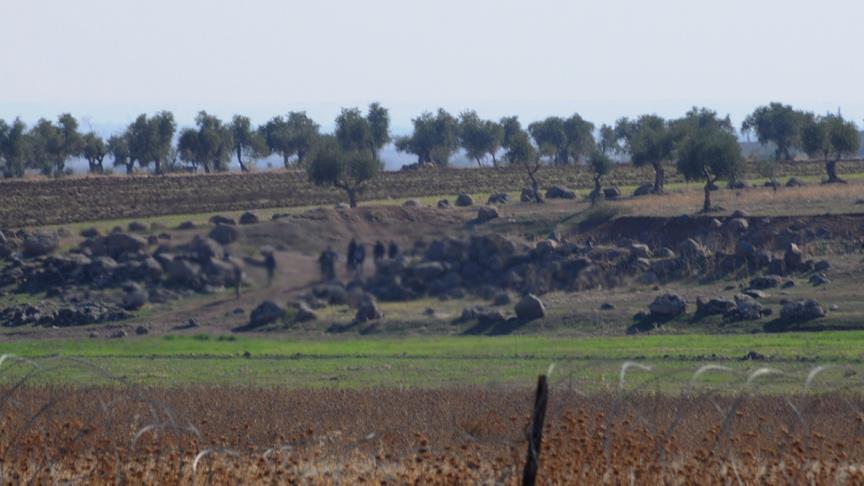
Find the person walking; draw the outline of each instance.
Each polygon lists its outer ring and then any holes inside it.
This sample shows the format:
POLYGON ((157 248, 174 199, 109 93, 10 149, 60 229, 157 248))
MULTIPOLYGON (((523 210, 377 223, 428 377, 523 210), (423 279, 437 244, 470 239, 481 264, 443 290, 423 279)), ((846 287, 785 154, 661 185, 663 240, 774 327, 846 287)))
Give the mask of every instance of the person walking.
POLYGON ((264 264, 267 274, 268 284, 267 282, 268 287, 272 285, 272 282, 274 278, 277 264, 275 257, 272 252, 265 253, 264 264))

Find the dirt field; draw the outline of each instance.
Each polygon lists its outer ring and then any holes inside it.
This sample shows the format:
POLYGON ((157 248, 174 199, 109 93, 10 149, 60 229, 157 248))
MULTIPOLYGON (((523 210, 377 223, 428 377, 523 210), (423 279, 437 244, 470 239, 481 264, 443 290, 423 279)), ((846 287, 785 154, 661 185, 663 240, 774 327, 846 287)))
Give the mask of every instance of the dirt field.
MULTIPOLYGON (((177 389, 24 388, 4 391, 0 432, 1 475, 4 483, 53 483, 70 481, 103 484, 122 482, 171 484, 252 483, 258 482, 336 484, 371 482, 377 484, 519 484, 527 449, 526 434, 532 408, 531 389, 479 389, 327 391, 213 387, 177 389)), ((551 389, 538 476, 541 484, 635 483, 858 484, 864 480, 864 427, 861 396, 827 395, 776 397, 753 395, 724 396, 697 394, 679 397, 619 392, 582 397, 577 390, 551 389)))
MULTIPOLYGON (((149 176, 73 177, 55 180, 16 180, 0 181, 0 228, 4 228, 156 216, 332 204, 344 200, 343 193, 314 187, 306 181, 305 174, 298 172, 275 171, 250 174, 178 175, 154 177, 149 176)), ((454 195, 462 191, 475 193, 508 192, 518 191, 527 185, 521 172, 506 168, 497 170, 483 169, 451 169, 428 172, 389 172, 374 180, 362 196, 364 200, 406 199, 410 197, 454 195)), ((584 166, 557 168, 546 168, 537 174, 544 188, 556 184, 573 188, 589 188, 592 183, 590 174, 584 166)), ((607 185, 635 186, 652 180, 651 170, 622 165, 607 178, 607 185)), ((777 176, 819 177, 824 171, 821 162, 797 162, 781 165, 777 176)), ((864 173, 864 161, 840 163, 840 173, 864 173)), ((682 182, 672 167, 667 167, 668 183, 682 182)), ((757 178, 758 174, 748 174, 749 178, 757 178)))

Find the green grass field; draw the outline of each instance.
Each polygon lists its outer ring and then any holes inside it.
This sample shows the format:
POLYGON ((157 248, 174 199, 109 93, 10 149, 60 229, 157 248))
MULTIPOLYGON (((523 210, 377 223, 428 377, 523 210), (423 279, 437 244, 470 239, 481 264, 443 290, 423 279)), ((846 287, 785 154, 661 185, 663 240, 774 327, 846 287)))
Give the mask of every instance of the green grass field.
POLYGON ((111 383, 130 383, 160 385, 220 384, 288 387, 292 388, 401 386, 526 385, 554 364, 553 381, 587 391, 617 387, 622 364, 629 359, 653 368, 651 372, 635 368, 627 380, 628 386, 650 386, 673 392, 686 386, 693 372, 707 362, 729 367, 735 372, 707 373, 699 382, 715 387, 737 389, 744 383, 748 372, 764 366, 784 372, 765 379, 770 390, 791 391, 801 388, 808 371, 818 364, 832 367, 821 375, 830 386, 861 386, 857 370, 864 361, 864 332, 835 332, 741 335, 686 335, 578 338, 550 338, 535 336, 317 340, 246 338, 217 338, 208 336, 148 338, 112 341, 94 340, 39 340, 0 344, 0 352, 16 358, 6 358, 0 367, 0 381, 11 384, 29 373, 28 382, 85 385, 111 383), (741 359, 751 350, 767 356, 766 361, 745 361, 741 359))

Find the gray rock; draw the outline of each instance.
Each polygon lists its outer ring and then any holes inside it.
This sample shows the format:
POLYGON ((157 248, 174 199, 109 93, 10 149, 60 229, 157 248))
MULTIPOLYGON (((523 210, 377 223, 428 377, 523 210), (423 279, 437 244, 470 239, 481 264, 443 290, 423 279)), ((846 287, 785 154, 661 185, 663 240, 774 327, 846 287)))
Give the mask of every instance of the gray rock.
POLYGON ((622 196, 622 191, 617 187, 608 187, 603 189, 603 193, 606 200, 616 200, 622 196))
POLYGON ((120 231, 121 232, 113 232, 101 239, 106 252, 109 256, 116 259, 123 254, 135 254, 143 252, 147 248, 148 244, 146 240, 140 236, 134 235, 120 231))
POLYGON ((437 201, 437 208, 442 209, 448 209, 450 208, 450 204, 449 200, 445 199, 444 199, 437 201))
POLYGON ((632 196, 637 197, 642 196, 649 195, 653 193, 653 185, 649 183, 640 185, 634 192, 632 196))
POLYGON ((200 278, 200 266, 192 262, 180 258, 176 258, 167 265, 166 271, 170 282, 183 285, 190 285, 195 287, 199 284, 200 278))
POLYGON ((804 266, 804 255, 800 248, 794 243, 790 242, 784 254, 784 262, 785 266, 788 271, 800 271, 804 266))
POLYGON ((824 274, 820 273, 812 274, 808 281, 815 286, 819 286, 827 284, 831 282, 831 280, 827 278, 824 274))
POLYGON ((831 267, 831 265, 829 261, 825 260, 821 260, 815 263, 814 270, 817 272, 823 272, 828 271, 831 267))
POLYGON ((220 244, 212 238, 196 235, 189 244, 181 248, 181 250, 189 253, 189 256, 199 263, 206 263, 213 259, 221 260, 224 256, 224 250, 220 244))
POLYGON ((706 248, 695 240, 691 238, 688 238, 679 244, 678 249, 679 253, 686 259, 691 260, 698 260, 707 256, 708 252, 706 248))
POLYGON ((678 294, 674 293, 668 293, 659 296, 650 304, 649 309, 652 316, 659 318, 674 318, 683 314, 686 310, 686 299, 678 294))
POLYGON ((736 308, 736 302, 730 299, 720 298, 713 298, 707 301, 697 297, 696 305, 697 307, 696 314, 700 316, 719 315, 724 315, 732 311, 736 308))
POLYGON ((223 245, 231 244, 239 238, 239 232, 237 228, 231 225, 218 224, 210 231, 208 235, 210 238, 223 245))
POLYGON ((252 327, 256 327, 271 324, 283 319, 286 315, 286 310, 274 302, 269 300, 266 300, 257 306, 250 315, 249 325, 252 327))
POLYGON ((540 203, 544 201, 540 193, 530 188, 523 188, 520 195, 520 201, 524 203, 540 203))
POLYGON ((522 321, 530 321, 542 318, 546 315, 546 308, 542 301, 536 296, 529 293, 521 298, 514 308, 517 318, 522 321))
POLYGON ((482 207, 478 209, 477 220, 478 222, 482 223, 490 221, 499 217, 499 213, 497 209, 493 207, 482 207))
POLYGON ((123 287, 124 293, 122 299, 122 307, 127 310, 136 310, 141 308, 148 302, 149 298, 148 292, 143 287, 136 283, 128 283, 123 287))
POLYGON ((563 187, 555 185, 546 190, 545 197, 548 199, 575 199, 576 193, 573 191, 563 187))
POLYGON ((295 318, 295 322, 301 323, 306 322, 317 320, 318 316, 305 302, 299 302, 295 304, 296 311, 295 318))
POLYGON ((509 293, 505 291, 499 292, 495 295, 493 300, 493 304, 497 306, 508 305, 511 303, 511 298, 509 293))
POLYGON ((225 225, 236 225, 236 221, 232 218, 219 215, 215 215, 209 219, 210 224, 220 225, 218 224, 225 225))
POLYGON ((631 257, 640 258, 651 258, 653 255, 650 249, 647 245, 638 243, 634 243, 630 245, 629 250, 631 257))
POLYGON ((787 181, 785 185, 787 187, 801 187, 805 185, 802 181, 794 177, 790 177, 787 181))
POLYGON ((23 242, 23 248, 26 255, 34 257, 47 255, 54 252, 59 247, 59 236, 54 232, 37 232, 25 235, 23 242))
POLYGON ((465 207, 472 206, 474 203, 473 197, 465 192, 458 194, 457 199, 456 197, 455 205, 459 207, 465 207))
POLYGON ((384 316, 372 296, 367 294, 359 304, 357 310, 355 317, 355 321, 360 323, 369 321, 382 319, 384 316))
POLYGON ((411 273, 417 277, 426 281, 430 281, 443 275, 446 270, 441 262, 435 261, 431 261, 429 262, 423 262, 411 267, 411 273))
POLYGON ((736 243, 735 254, 736 256, 742 258, 747 258, 754 257, 757 252, 756 248, 750 243, 744 240, 740 240, 736 243))
POLYGON ((403 207, 408 208, 418 208, 422 207, 422 206, 421 202, 417 199, 408 199, 403 203, 403 207))
POLYGON ((805 321, 820 318, 825 316, 826 312, 819 303, 811 299, 787 302, 782 307, 780 315, 781 319, 789 321, 805 321))
POLYGON ((494 193, 489 196, 487 203, 489 205, 499 205, 506 204, 510 202, 510 196, 506 193, 494 193))
POLYGON ((128 231, 133 232, 146 232, 150 230, 149 226, 144 223, 136 221, 128 223, 128 231))
POLYGON ((244 225, 256 224, 260 221, 258 216, 254 213, 250 212, 244 212, 239 219, 239 224, 244 225))
POLYGON ((616 308, 614 304, 608 302, 604 302, 600 307, 601 310, 613 310, 616 308))
POLYGON ((726 222, 725 227, 731 232, 738 233, 742 233, 746 232, 749 228, 749 224, 747 220, 743 218, 732 218, 726 222))
POLYGON ((194 222, 190 221, 186 221, 182 223, 178 226, 179 231, 180 230, 191 230, 196 228, 196 226, 194 222))
POLYGON ((782 282, 782 278, 777 275, 766 275, 751 279, 749 283, 749 288, 752 289, 761 290, 779 287, 782 282))
POLYGON ((737 317, 743 320, 756 320, 761 318, 763 310, 762 305, 749 295, 743 294, 735 294, 735 302, 736 306, 735 310, 737 317))
POLYGON ((138 326, 135 331, 136 335, 145 335, 149 333, 149 329, 143 326, 138 326))

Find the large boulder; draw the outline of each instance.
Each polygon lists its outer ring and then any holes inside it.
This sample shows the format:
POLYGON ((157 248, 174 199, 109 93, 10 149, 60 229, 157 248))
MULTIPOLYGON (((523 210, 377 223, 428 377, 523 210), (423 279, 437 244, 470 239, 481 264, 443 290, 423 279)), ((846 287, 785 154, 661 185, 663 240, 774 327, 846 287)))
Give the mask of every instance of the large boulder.
POLYGON ((500 216, 498 210, 493 207, 482 207, 478 209, 477 220, 480 224, 481 223, 487 222, 497 218, 500 216))
POLYGON ((255 213, 249 212, 244 212, 239 219, 239 224, 244 225, 257 224, 259 221, 259 217, 255 213))
POLYGON ((355 321, 360 323, 374 320, 383 319, 383 314, 377 305, 373 297, 367 294, 363 298, 359 304, 357 310, 355 317, 355 321))
POLYGON ((735 295, 735 304, 736 302, 735 313, 737 318, 743 320, 756 320, 762 317, 764 311, 762 306, 756 299, 749 295, 741 293, 735 295))
POLYGON ((805 185, 803 182, 795 177, 790 177, 785 184, 786 187, 801 187, 805 185))
POLYGON ((210 224, 220 225, 218 224, 227 225, 236 225, 236 221, 232 218, 219 215, 213 215, 209 220, 210 224))
POLYGON ((529 321, 542 318, 546 315, 546 309, 542 301, 536 296, 529 293, 521 298, 514 308, 517 318, 522 321, 529 321))
POLYGON ((239 232, 237 228, 231 225, 218 224, 209 232, 208 236, 212 239, 223 245, 227 245, 236 241, 239 237, 239 232))
POLYGON ((139 309, 147 303, 149 298, 147 291, 139 284, 130 282, 124 285, 123 288, 122 307, 125 309, 130 311, 139 309))
POLYGON ((493 204, 498 205, 505 204, 510 202, 510 196, 506 193, 492 193, 489 197, 486 204, 493 205, 493 204))
POLYGON ((702 244, 691 238, 687 238, 678 245, 678 251, 682 257, 688 260, 699 260, 708 256, 709 252, 702 244))
POLYGON ((720 315, 724 315, 736 309, 736 302, 730 299, 722 298, 711 298, 710 300, 706 301, 698 297, 696 303, 697 308, 696 313, 699 316, 720 315))
POLYGON ((197 235, 183 249, 189 253, 189 257, 200 263, 205 263, 213 259, 222 259, 224 255, 224 250, 218 241, 208 237, 197 235))
POLYGON ((686 299, 680 295, 675 293, 669 293, 658 296, 650 305, 649 310, 652 316, 656 318, 668 319, 675 318, 683 314, 686 310, 686 299))
POLYGON ((403 207, 406 208, 421 208, 422 206, 421 202, 417 199, 412 198, 407 200, 403 203, 403 207))
POLYGON ((137 254, 143 252, 148 246, 147 240, 139 236, 130 234, 125 232, 120 231, 110 233, 102 239, 105 251, 111 257, 116 259, 124 254, 137 254))
POLYGON ((28 234, 24 237, 23 248, 26 255, 35 257, 47 255, 54 252, 59 247, 59 237, 56 232, 35 232, 37 233, 28 234))
POLYGON ((200 266, 192 262, 182 259, 176 258, 167 265, 166 271, 168 275, 168 280, 175 284, 196 287, 200 280, 200 274, 201 270, 200 266))
POLYGON ((444 274, 446 270, 443 264, 437 261, 429 261, 416 264, 410 269, 412 274, 421 279, 428 282, 439 277, 444 274))
POLYGON ((749 223, 746 219, 742 218, 732 218, 726 222, 724 226, 725 226, 727 230, 733 233, 742 233, 746 232, 749 228, 749 223))
POLYGON ((437 202, 437 208, 440 209, 448 209, 450 208, 450 204, 449 200, 445 199, 442 199, 437 202))
POLYGON ((285 318, 286 314, 286 310, 274 302, 269 300, 266 300, 257 306, 250 314, 249 327, 256 327, 271 324, 285 318))
POLYGON ((819 303, 811 299, 788 302, 782 306, 780 315, 781 319, 788 321, 805 321, 820 318, 825 316, 826 312, 819 303))
POLYGON ((745 240, 740 240, 736 243, 735 252, 735 256, 742 258, 750 258, 756 256, 757 250, 753 244, 745 240))
POLYGON ((617 187, 608 187, 603 189, 603 194, 606 200, 616 200, 622 196, 622 191, 617 187))
POLYGON ((750 280, 749 287, 751 289, 762 290, 779 287, 782 282, 782 278, 777 275, 766 275, 764 276, 756 277, 750 280))
POLYGON ((790 242, 788 245, 784 255, 784 262, 785 266, 788 271, 798 271, 804 268, 804 256, 802 250, 794 243, 790 242))
POLYGON ((295 322, 301 323, 316 320, 318 317, 316 313, 310 307, 307 303, 301 301, 295 304, 296 313, 294 318, 295 322))
POLYGON ((568 189, 561 186, 556 185, 549 188, 546 192, 545 197, 548 199, 575 199, 576 195, 574 191, 568 189))
POLYGON ((634 190, 633 196, 636 197, 642 196, 649 195, 653 193, 653 185, 649 183, 646 183, 641 185, 634 190))
POLYGON ((468 194, 463 192, 464 193, 459 193, 455 201, 455 205, 459 207, 465 207, 472 206, 474 203, 472 196, 468 194))
POLYGON ((530 188, 523 188, 520 195, 520 201, 524 203, 540 203, 544 201, 540 193, 530 188))

